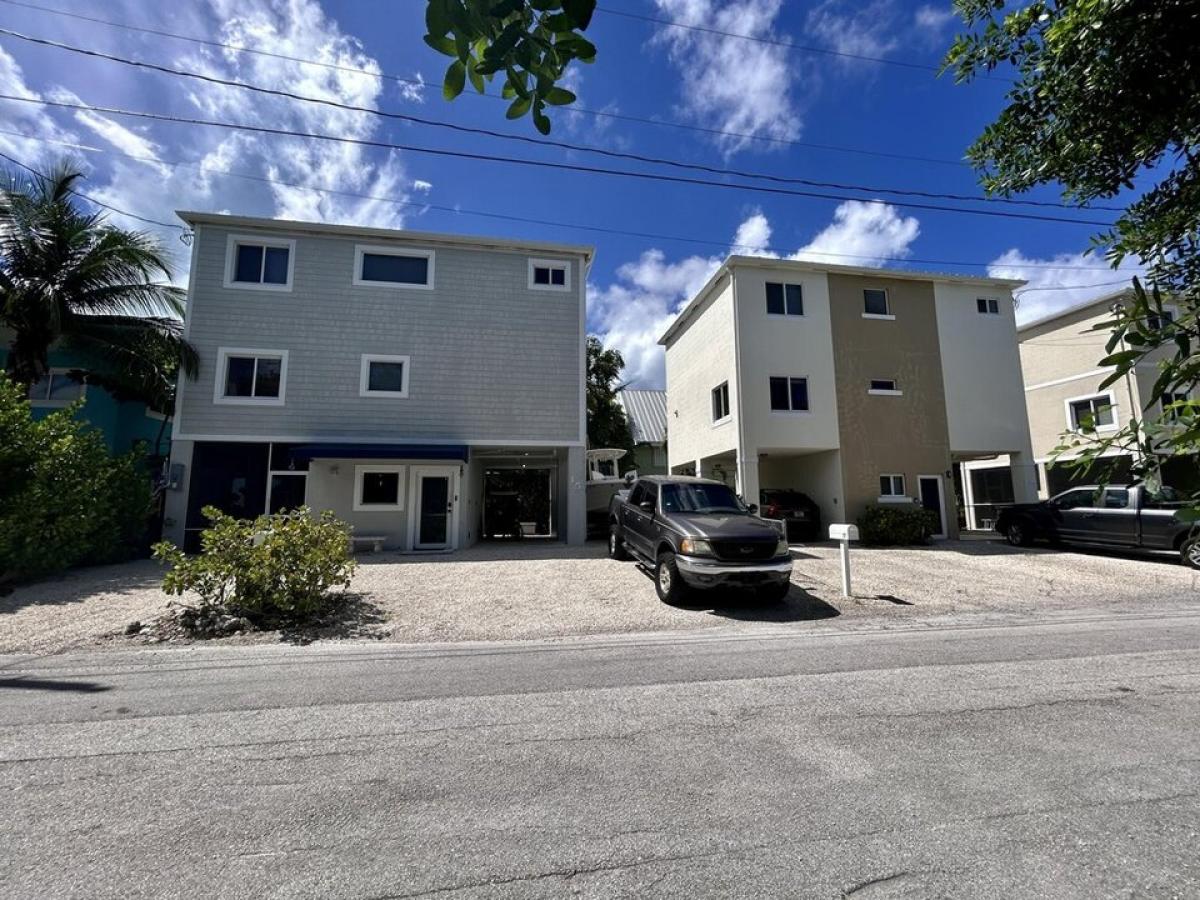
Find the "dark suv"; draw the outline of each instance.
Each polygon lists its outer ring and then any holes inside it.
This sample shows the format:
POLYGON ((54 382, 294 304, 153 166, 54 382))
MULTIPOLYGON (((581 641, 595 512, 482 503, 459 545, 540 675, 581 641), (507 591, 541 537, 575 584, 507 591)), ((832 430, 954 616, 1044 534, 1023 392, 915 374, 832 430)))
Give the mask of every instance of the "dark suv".
POLYGON ((628 491, 620 491, 610 502, 609 556, 626 560, 631 555, 653 570, 658 597, 668 603, 680 603, 692 589, 727 587, 752 587, 763 599, 782 600, 789 592, 792 561, 786 538, 773 525, 751 514, 729 487, 719 482, 696 478, 665 476, 648 476, 637 480, 628 491))
POLYGON ((821 518, 820 507, 804 493, 793 489, 762 489, 760 493, 759 506, 759 514, 768 519, 780 519, 784 521, 789 539, 805 541, 815 541, 821 538, 821 518))

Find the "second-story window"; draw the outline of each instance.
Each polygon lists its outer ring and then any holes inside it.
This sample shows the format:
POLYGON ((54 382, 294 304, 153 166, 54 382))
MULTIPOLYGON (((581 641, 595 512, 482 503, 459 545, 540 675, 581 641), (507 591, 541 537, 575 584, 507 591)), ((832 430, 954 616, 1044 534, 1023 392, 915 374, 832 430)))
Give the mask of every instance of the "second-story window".
POLYGON ((214 402, 232 404, 259 405, 283 405, 287 367, 287 351, 253 350, 220 348, 218 354, 217 379, 214 391, 214 402))
POLYGON ((802 288, 800 284, 787 284, 767 282, 765 286, 766 290, 767 310, 768 314, 773 315, 804 316, 802 288))
POLYGON ((711 394, 712 398, 712 416, 713 422, 719 422, 729 417, 730 413, 729 388, 728 382, 725 382, 712 390, 711 394))
POLYGON ((225 287, 232 288, 283 291, 291 291, 294 262, 295 241, 291 240, 234 235, 230 237, 227 253, 225 287))
POLYGON ((770 399, 772 411, 785 412, 809 412, 809 404, 807 378, 796 377, 772 376, 769 380, 770 386, 770 399))
POLYGON ((360 385, 360 396, 403 399, 408 397, 409 367, 409 356, 368 355, 361 356, 360 385))
POLYGON ((1087 397, 1075 398, 1067 401, 1069 426, 1072 431, 1090 432, 1113 429, 1116 425, 1113 396, 1111 392, 1087 397))
POLYGON ((864 303, 864 310, 863 315, 867 317, 892 317, 887 289, 864 289, 863 293, 864 303))
POLYGON ((900 395, 902 392, 898 389, 898 385, 895 379, 870 379, 868 392, 872 394, 891 395, 900 395))
POLYGON ((434 251, 379 246, 356 245, 353 285, 359 286, 379 286, 401 288, 432 289, 434 285, 434 251))
POLYGON ((83 397, 86 390, 83 381, 72 378, 67 369, 53 368, 43 374, 38 381, 29 386, 27 396, 32 406, 39 407, 66 406, 83 397))
POLYGON ((537 259, 530 259, 528 271, 528 288, 532 290, 566 291, 570 290, 570 268, 568 263, 564 261, 537 259))
POLYGON ((999 315, 999 301, 995 298, 982 298, 977 298, 977 312, 980 314, 999 315))

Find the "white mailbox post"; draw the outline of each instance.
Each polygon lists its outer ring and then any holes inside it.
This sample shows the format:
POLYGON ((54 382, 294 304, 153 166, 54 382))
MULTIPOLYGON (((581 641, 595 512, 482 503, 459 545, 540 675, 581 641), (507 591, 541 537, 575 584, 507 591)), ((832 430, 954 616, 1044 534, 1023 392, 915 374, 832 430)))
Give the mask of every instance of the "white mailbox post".
POLYGON ((849 553, 849 542, 859 540, 859 532, 857 526, 853 524, 830 524, 829 529, 829 538, 840 542, 841 569, 843 597, 851 597, 851 583, 849 553))

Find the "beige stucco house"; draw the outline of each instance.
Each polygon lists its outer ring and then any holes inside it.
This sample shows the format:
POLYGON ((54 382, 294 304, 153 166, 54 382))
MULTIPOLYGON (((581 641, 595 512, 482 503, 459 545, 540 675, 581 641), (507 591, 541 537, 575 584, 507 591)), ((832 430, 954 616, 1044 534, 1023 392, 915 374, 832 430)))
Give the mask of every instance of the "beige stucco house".
POLYGON ((724 478, 749 502, 757 503, 762 488, 792 488, 804 491, 820 505, 825 523, 853 522, 869 503, 918 503, 939 512, 943 536, 958 535, 960 464, 1004 456, 1016 496, 1030 499, 1036 491, 1011 292, 1022 282, 750 257, 731 256, 691 301, 665 333, 670 470, 724 478))

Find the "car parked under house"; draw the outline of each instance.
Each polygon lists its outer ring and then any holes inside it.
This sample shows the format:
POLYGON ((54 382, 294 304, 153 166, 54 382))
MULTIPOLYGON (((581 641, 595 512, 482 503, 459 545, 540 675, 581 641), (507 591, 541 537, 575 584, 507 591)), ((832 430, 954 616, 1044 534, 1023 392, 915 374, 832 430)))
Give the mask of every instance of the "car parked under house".
POLYGON ((196 549, 206 504, 243 517, 302 505, 333 511, 352 525, 356 535, 393 550, 436 551, 468 546, 485 537, 539 537, 582 543, 585 517, 584 286, 593 251, 587 247, 180 212, 194 232, 186 334, 202 358, 197 380, 182 382, 178 396, 165 536, 188 548, 196 549))

